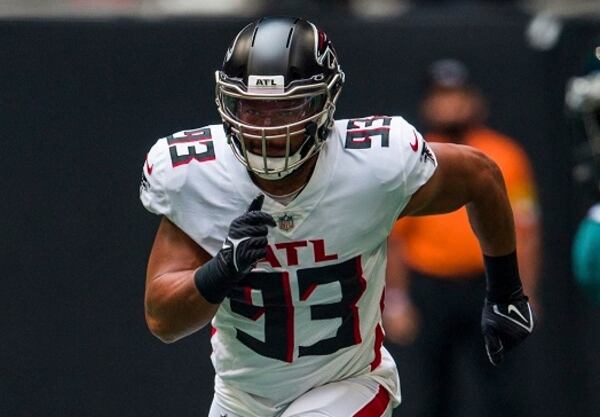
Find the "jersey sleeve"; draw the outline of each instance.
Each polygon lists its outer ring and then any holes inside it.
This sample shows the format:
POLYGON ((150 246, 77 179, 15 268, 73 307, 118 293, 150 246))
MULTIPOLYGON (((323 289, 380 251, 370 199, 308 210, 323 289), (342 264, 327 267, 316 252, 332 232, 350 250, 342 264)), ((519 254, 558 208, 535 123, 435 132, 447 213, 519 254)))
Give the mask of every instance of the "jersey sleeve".
POLYGON ((144 207, 149 211, 155 214, 169 216, 171 209, 171 205, 166 188, 169 164, 168 155, 168 147, 165 139, 159 139, 147 154, 142 170, 142 176, 140 188, 140 199, 144 207))
POLYGON ((398 217, 414 193, 420 189, 431 177, 437 168, 437 160, 435 154, 419 132, 410 124, 400 117, 399 120, 393 120, 400 125, 394 134, 398 135, 397 140, 400 147, 397 157, 401 160, 401 164, 402 170, 399 174, 401 178, 401 200, 395 217, 398 217))
POLYGON ((413 152, 408 152, 405 174, 405 186, 406 194, 411 196, 430 179, 437 167, 437 160, 432 150, 419 132, 412 128, 413 137, 410 145, 413 152))

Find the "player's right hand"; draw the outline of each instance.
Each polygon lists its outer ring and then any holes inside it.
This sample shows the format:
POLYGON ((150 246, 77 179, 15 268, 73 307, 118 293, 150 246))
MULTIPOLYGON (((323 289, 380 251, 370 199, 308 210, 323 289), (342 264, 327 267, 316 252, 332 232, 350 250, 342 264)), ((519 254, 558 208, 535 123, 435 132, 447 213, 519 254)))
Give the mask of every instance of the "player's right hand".
POLYGON ((223 244, 222 248, 217 256, 222 267, 230 278, 236 281, 240 279, 250 271, 260 259, 266 258, 268 226, 276 226, 274 218, 268 213, 261 211, 264 199, 264 195, 260 194, 253 200, 245 213, 234 219, 230 225, 228 235, 223 244))

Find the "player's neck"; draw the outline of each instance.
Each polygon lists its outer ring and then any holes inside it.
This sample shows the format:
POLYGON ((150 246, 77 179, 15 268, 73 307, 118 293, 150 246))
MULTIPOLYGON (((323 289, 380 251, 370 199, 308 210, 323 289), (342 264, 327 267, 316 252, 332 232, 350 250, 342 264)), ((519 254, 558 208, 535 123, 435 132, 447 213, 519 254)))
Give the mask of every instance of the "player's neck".
POLYGON ((308 183, 314 170, 315 165, 318 158, 315 155, 294 172, 280 180, 268 180, 261 178, 254 174, 250 173, 251 178, 256 185, 267 193, 276 196, 283 196, 302 188, 308 183))

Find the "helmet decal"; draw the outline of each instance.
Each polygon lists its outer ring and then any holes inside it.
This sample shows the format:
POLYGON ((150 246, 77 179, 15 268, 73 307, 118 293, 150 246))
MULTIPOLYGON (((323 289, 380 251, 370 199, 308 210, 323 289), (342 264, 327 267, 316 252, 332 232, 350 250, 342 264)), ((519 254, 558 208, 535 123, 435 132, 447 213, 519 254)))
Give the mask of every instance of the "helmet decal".
POLYGON ((310 23, 312 27, 314 32, 315 44, 315 59, 318 64, 322 66, 326 66, 328 69, 332 70, 336 68, 338 64, 335 52, 325 32, 317 28, 314 24, 310 23))
POLYGON ((248 92, 251 93, 258 93, 256 94, 266 93, 283 94, 285 85, 285 77, 282 75, 248 75, 248 92))

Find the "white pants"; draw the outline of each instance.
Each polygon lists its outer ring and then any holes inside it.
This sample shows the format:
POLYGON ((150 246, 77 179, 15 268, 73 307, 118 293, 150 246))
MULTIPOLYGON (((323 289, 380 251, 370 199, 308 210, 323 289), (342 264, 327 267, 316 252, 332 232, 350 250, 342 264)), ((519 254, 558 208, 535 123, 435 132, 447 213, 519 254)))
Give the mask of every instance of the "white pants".
MULTIPOLYGON (((371 379, 359 377, 333 383, 312 389, 292 402, 283 412, 279 413, 277 417, 390 417, 392 413, 392 405, 387 390, 371 379)), ((214 399, 208 417, 245 417, 247 416, 235 414, 222 407, 214 399)))

